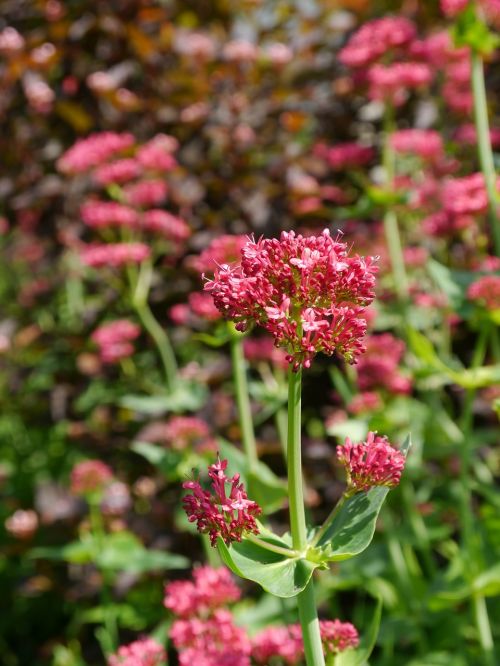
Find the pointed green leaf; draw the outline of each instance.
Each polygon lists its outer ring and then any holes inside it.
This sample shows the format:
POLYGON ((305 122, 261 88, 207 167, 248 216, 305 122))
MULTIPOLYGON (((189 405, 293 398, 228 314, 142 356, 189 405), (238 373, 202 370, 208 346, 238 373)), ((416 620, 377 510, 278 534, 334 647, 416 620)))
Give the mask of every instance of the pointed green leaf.
MULTIPOLYGON (((296 596, 305 588, 311 577, 313 570, 319 565, 302 558, 290 558, 268 550, 247 540, 232 544, 229 549, 219 537, 218 544, 219 553, 223 561, 236 575, 255 582, 262 586, 264 590, 276 596, 285 598, 296 596)), ((266 541, 287 549, 287 543, 276 537, 260 537, 266 541)))

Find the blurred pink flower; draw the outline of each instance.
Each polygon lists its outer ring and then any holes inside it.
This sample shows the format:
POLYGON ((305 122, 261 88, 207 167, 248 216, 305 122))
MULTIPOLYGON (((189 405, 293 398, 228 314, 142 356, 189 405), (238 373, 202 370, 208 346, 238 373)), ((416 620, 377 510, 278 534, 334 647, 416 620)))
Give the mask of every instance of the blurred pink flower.
POLYGON ((92 134, 85 138, 77 140, 74 145, 65 152, 59 159, 57 163, 57 168, 64 173, 71 174, 82 173, 105 162, 116 154, 126 150, 134 145, 134 136, 129 133, 101 132, 92 134))
POLYGON ((123 189, 124 196, 128 204, 138 207, 148 207, 160 204, 166 199, 169 190, 168 185, 164 180, 155 179, 144 180, 126 185, 123 189))
POLYGON ((221 608, 227 604, 238 601, 241 596, 241 591, 235 583, 228 569, 224 568, 213 568, 208 566, 194 568, 193 575, 193 581, 176 581, 166 584, 165 591, 164 606, 168 609, 178 618, 187 618, 195 616, 205 617, 213 613, 216 609, 221 608))
POLYGON ((228 610, 217 609, 213 615, 205 619, 195 617, 176 620, 171 627, 170 636, 174 645, 178 652, 179 666, 250 666, 250 660, 251 644, 245 630, 235 625, 231 614, 228 610))
POLYGON ((389 51, 393 49, 407 46, 415 37, 416 29, 413 23, 404 17, 393 17, 389 16, 367 22, 352 35, 346 45, 339 53, 339 60, 348 67, 364 67, 372 63, 389 51))
POLYGON ((405 130, 399 130, 393 133, 390 140, 394 150, 399 153, 412 153, 424 159, 436 161, 443 156, 443 142, 442 138, 438 132, 433 130, 409 129, 405 130))
POLYGON ((332 621, 326 620, 320 620, 320 632, 324 651, 326 656, 333 654, 337 654, 351 648, 356 648, 359 644, 359 637, 356 629, 350 622, 343 622, 336 619, 332 621))
POLYGON ((93 173, 93 179, 99 184, 104 186, 114 183, 121 184, 132 180, 140 175, 142 171, 141 167, 135 159, 131 158, 123 158, 110 163, 99 166, 93 173))
POLYGON ((125 646, 119 647, 116 653, 109 656, 107 662, 108 666, 165 666, 167 662, 167 655, 164 647, 151 638, 148 637, 137 640, 125 646))
POLYGON ((32 510, 26 510, 18 509, 9 517, 5 521, 5 528, 7 532, 17 539, 30 539, 36 531, 38 527, 39 522, 37 513, 32 510))
POLYGON ((105 363, 114 363, 133 354, 134 348, 131 342, 139 336, 140 332, 139 326, 130 321, 125 319, 108 322, 102 325, 93 332, 91 339, 99 348, 101 360, 105 363))
POLYGON ((70 484, 71 492, 76 495, 83 495, 99 491, 103 491, 105 487, 110 483, 113 478, 113 473, 110 467, 101 461, 96 459, 89 459, 78 463, 74 466, 71 472, 71 482, 70 484))
POLYGON ((300 629, 297 631, 297 626, 291 627, 280 626, 278 627, 269 627, 256 634, 252 639, 252 658, 258 665, 267 666, 272 663, 274 658, 281 660, 287 666, 294 666, 302 662, 304 654, 303 642, 300 629))
POLYGON ((467 295, 469 299, 476 302, 488 310, 493 311, 500 310, 500 275, 485 275, 474 282, 468 287, 467 295))
POLYGON ((120 243, 110 244, 93 244, 85 246, 79 250, 80 261, 86 266, 98 268, 107 267, 119 267, 129 263, 140 263, 149 257, 151 253, 150 248, 146 245, 142 243, 120 243))

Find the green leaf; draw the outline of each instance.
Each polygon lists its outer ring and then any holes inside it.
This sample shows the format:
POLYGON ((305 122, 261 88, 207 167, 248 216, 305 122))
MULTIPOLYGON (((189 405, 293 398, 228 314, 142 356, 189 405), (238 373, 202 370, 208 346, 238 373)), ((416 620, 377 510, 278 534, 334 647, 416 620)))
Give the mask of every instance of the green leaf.
MULTIPOLYGON (((268 550, 247 540, 233 543, 229 549, 219 537, 217 546, 222 560, 235 574, 241 577, 258 583, 266 591, 276 596, 286 598, 296 596, 305 588, 311 577, 312 573, 319 565, 303 558, 291 558, 268 550)), ((289 547, 285 541, 277 537, 259 537, 264 541, 285 548, 289 547)))
POLYGON ((500 595, 500 563, 499 563, 482 573, 473 581, 472 586, 473 591, 487 597, 492 597, 500 595))
POLYGON ((84 540, 71 542, 61 547, 42 547, 34 549, 30 552, 29 556, 34 559, 62 560, 74 564, 86 564, 90 563, 94 560, 96 545, 93 537, 86 537, 84 540))
POLYGON ((129 394, 119 399, 118 404, 123 407, 144 414, 155 416, 162 415, 168 412, 191 412, 200 409, 203 405, 207 396, 207 388, 198 383, 192 382, 178 382, 176 387, 173 393, 153 396, 129 394))
POLYGON ((375 487, 366 492, 360 492, 350 497, 345 501, 320 539, 316 546, 324 550, 324 560, 329 561, 339 561, 353 557, 367 548, 373 537, 378 516, 383 503, 389 491, 388 487, 375 487))
POLYGON ((189 560, 183 556, 171 554, 163 551, 146 549, 140 541, 131 532, 120 532, 105 536, 101 549, 96 558, 96 565, 101 568, 117 571, 125 571, 133 573, 143 573, 149 571, 159 571, 165 569, 180 569, 189 567, 189 560))
POLYGON ((349 650, 338 655, 335 659, 335 666, 364 666, 367 662, 375 646, 378 635, 381 620, 382 610, 382 601, 379 597, 368 631, 363 636, 361 641, 359 647, 354 650, 349 650))

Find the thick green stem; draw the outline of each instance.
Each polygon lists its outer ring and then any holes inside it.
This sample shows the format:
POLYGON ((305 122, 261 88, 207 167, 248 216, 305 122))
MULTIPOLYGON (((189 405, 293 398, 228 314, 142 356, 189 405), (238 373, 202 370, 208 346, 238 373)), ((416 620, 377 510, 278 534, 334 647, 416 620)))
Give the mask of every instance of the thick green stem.
POLYGON ((250 470, 254 468, 258 460, 249 395, 245 361, 242 342, 243 338, 242 334, 235 330, 232 324, 227 325, 231 327, 230 332, 230 342, 234 384, 238 409, 244 449, 250 470))
POLYGON ((173 350, 168 335, 156 319, 153 314, 147 302, 136 302, 134 304, 135 309, 143 325, 155 343, 162 361, 167 389, 169 392, 174 389, 177 375, 177 364, 173 350))
MULTIPOLYGON (((301 454, 301 383, 302 371, 294 372, 290 369, 289 374, 288 405, 288 439, 287 446, 288 480, 291 531, 293 548, 300 552, 304 552, 307 547, 307 535, 304 505, 301 454)), ((322 646, 315 600, 313 579, 311 578, 305 589, 298 595, 297 600, 307 666, 325 666, 325 661, 322 646)))
POLYGON ((474 115, 477 137, 479 160, 485 182, 488 198, 489 214, 494 247, 496 254, 500 257, 500 222, 497 210, 498 202, 496 187, 496 175, 490 138, 490 134, 486 91, 485 86, 482 55, 473 49, 471 56, 472 76, 472 85, 474 104, 474 115))
MULTIPOLYGON (((384 215, 384 232, 393 276, 394 286, 399 299, 404 302, 408 297, 408 283, 402 246, 396 214, 389 204, 384 215)), ((386 181, 385 183, 387 190, 392 191, 394 179, 394 165, 395 157, 390 141, 394 123, 392 108, 387 104, 384 119, 383 163, 386 181)))

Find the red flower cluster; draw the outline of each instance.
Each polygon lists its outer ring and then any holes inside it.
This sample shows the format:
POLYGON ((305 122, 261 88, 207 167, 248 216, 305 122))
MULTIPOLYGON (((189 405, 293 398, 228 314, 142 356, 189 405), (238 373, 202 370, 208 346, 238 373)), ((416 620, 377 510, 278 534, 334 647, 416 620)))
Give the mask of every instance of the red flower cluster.
POLYGON ((58 161, 57 166, 61 172, 69 174, 83 173, 94 167, 98 166, 105 162, 114 155, 122 151, 131 147, 134 143, 134 138, 132 134, 126 133, 119 134, 114 132, 102 132, 89 135, 85 139, 80 139, 67 151, 63 155, 58 161))
POLYGON ((414 24, 404 17, 386 17, 366 22, 363 26, 352 35, 348 43, 339 53, 339 60, 348 67, 364 67, 372 63, 389 51, 409 44, 415 36, 416 30, 414 24))
POLYGON ((76 495, 83 495, 103 490, 106 485, 113 479, 113 473, 110 467, 101 461, 96 459, 86 460, 76 464, 71 471, 71 492, 76 495))
POLYGON ((337 619, 332 621, 320 620, 320 632, 324 650, 326 656, 333 654, 337 654, 351 648, 356 648, 359 643, 359 637, 356 629, 350 622, 344 622, 337 619))
POLYGON ((357 367, 358 383, 361 391, 371 391, 377 389, 384 389, 393 394, 407 394, 411 388, 411 383, 410 379, 402 375, 398 367, 405 350, 405 345, 403 341, 398 339, 388 332, 377 335, 372 335, 366 338, 366 352, 359 360, 357 367))
POLYGON ((487 275, 480 278, 469 286, 467 293, 468 298, 473 301, 477 302, 485 308, 490 311, 500 310, 500 275, 487 275))
POLYGON ((108 657, 108 666, 164 666, 167 662, 167 655, 164 647, 151 638, 143 638, 133 642, 128 645, 119 647, 118 651, 108 657))
POLYGON ((151 253, 150 249, 146 244, 138 242, 124 243, 93 244, 82 247, 79 252, 80 261, 87 266, 96 268, 107 267, 120 267, 129 263, 140 263, 149 257, 151 253))
POLYGON ((266 666, 270 663, 274 663, 273 658, 280 659, 287 666, 294 666, 302 661, 304 653, 302 634, 300 625, 289 625, 291 626, 268 627, 254 636, 252 642, 252 659, 259 665, 266 666))
POLYGON ((261 325, 274 336, 276 346, 285 348, 288 353, 288 360, 297 371, 301 366, 310 367, 314 355, 321 351, 330 355, 336 352, 352 363, 364 349, 361 341, 366 329, 366 322, 362 315, 363 309, 372 302, 376 268, 372 257, 348 256, 347 244, 331 238, 329 231, 325 229, 320 236, 303 237, 292 232, 283 232, 280 239, 249 240, 243 248, 241 264, 234 266, 223 264, 216 270, 214 280, 207 280, 204 288, 212 293, 215 304, 226 317, 236 322, 236 329, 243 331, 253 324, 261 325))
POLYGON ((239 483, 240 475, 236 474, 231 478, 227 477, 225 473, 228 461, 218 459, 217 463, 209 466, 208 476, 213 480, 211 484, 213 493, 203 489, 198 481, 188 481, 183 483, 183 488, 191 490, 193 494, 186 495, 183 500, 184 507, 190 522, 196 522, 198 531, 204 534, 209 534, 212 546, 216 546, 217 538, 221 537, 228 546, 234 541, 240 541, 244 534, 250 532, 256 534, 260 533, 255 520, 262 510, 257 503, 249 499, 242 483, 239 483), (226 484, 230 484, 229 494, 226 493, 226 484))
POLYGON ((99 348, 101 358, 104 363, 115 363, 121 359, 131 356, 134 351, 134 346, 130 343, 140 335, 140 327, 127 319, 113 321, 102 325, 93 332, 91 339, 99 348))
POLYGON ((175 581, 166 585, 164 603, 165 607, 172 611, 178 618, 188 618, 195 615, 202 617, 206 617, 216 610, 228 604, 239 600, 241 593, 239 588, 234 582, 229 570, 221 567, 216 569, 208 566, 194 568, 193 581, 175 581))
POLYGON ((381 437, 369 431, 366 442, 355 444, 347 437, 344 445, 337 446, 337 457, 339 461, 346 468, 348 488, 346 492, 348 496, 362 491, 366 491, 375 486, 382 486, 393 487, 399 484, 400 478, 405 465, 405 456, 399 451, 390 445, 386 437, 381 437))
POLYGON ((228 610, 218 609, 209 617, 205 619, 194 617, 175 621, 171 629, 170 634, 173 643, 179 654, 179 666, 185 666, 246 666, 250 666, 250 642, 245 630, 234 624, 232 615, 228 610))
MULTIPOLYGON (((295 624, 284 627, 271 627, 264 630, 255 636, 253 640, 252 657, 255 662, 264 666, 273 663, 272 658, 278 658, 288 666, 293 666, 300 663, 304 655, 303 639, 300 625, 295 624)), ((337 654, 351 648, 356 648, 359 643, 358 633, 353 624, 336 619, 332 621, 326 620, 320 620, 320 633, 324 652, 326 657, 337 654)))

